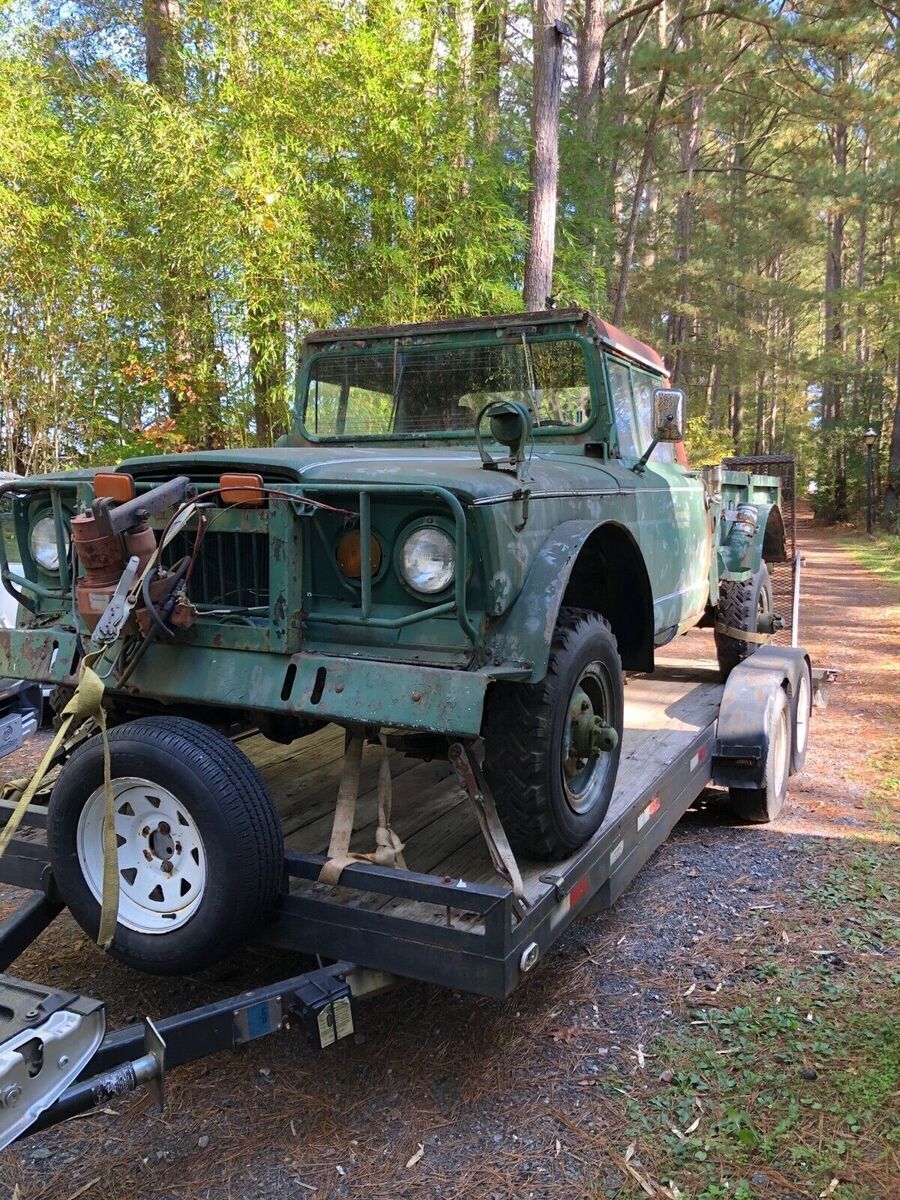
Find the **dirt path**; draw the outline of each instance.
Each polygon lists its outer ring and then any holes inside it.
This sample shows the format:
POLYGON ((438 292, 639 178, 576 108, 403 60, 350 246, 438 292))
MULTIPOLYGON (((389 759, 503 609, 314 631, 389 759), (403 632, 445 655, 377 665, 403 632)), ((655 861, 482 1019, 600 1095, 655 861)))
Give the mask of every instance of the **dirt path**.
MULTIPOLYGON (((832 538, 806 525, 801 538, 806 561, 804 641, 815 660, 842 671, 827 709, 815 712, 811 752, 781 822, 769 828, 735 826, 726 815, 690 813, 612 911, 577 923, 529 983, 504 1005, 414 984, 360 1006, 357 1040, 314 1057, 296 1030, 172 1074, 166 1114, 155 1113, 146 1097, 117 1102, 107 1110, 29 1140, 8 1153, 0 1170, 0 1195, 29 1200, 163 1200, 176 1197, 379 1198, 562 1198, 639 1195, 813 1197, 834 1168, 823 1158, 834 1139, 829 1093, 819 1096, 818 1150, 797 1158, 768 1132, 765 1081, 777 1092, 826 1052, 802 1048, 785 1064, 773 1048, 772 1064, 753 1086, 752 1135, 740 1133, 747 1177, 729 1186, 721 1121, 711 1130, 705 1066, 692 1081, 691 1060, 715 1014, 741 1013, 749 986, 761 1013, 781 1002, 768 971, 818 966, 835 926, 807 893, 866 838, 877 847, 884 837, 871 803, 884 781, 880 765, 897 743, 900 624, 896 595, 853 562, 832 538), (685 1111, 665 1076, 666 1067, 684 1082, 685 1111)), ((140 978, 105 960, 64 917, 14 966, 17 973, 108 998, 112 1022, 175 1009, 301 967, 260 952, 246 953, 203 980, 160 983, 140 978)), ((852 1162, 845 1151, 831 1196, 860 1198, 888 1196, 881 1154, 866 1141, 852 1162)), ((843 949, 834 959, 860 971, 883 952, 877 949, 843 949)), ((743 1061, 740 1044, 703 1050, 713 1065, 743 1061)), ((821 1066, 806 1088, 828 1088, 821 1066)), ((723 1075, 723 1090, 741 1083, 723 1075)))

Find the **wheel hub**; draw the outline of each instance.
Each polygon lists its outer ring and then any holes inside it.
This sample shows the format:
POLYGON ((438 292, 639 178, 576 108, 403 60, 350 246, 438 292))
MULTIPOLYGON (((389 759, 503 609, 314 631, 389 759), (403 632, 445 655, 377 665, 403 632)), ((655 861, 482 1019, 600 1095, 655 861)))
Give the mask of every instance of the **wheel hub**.
POLYGON ((578 757, 588 759, 598 757, 600 753, 612 751, 618 743, 618 736, 616 730, 605 722, 601 717, 594 714, 589 702, 585 696, 581 710, 572 716, 572 743, 578 757))
MULTIPOLYGON (((205 892, 207 870, 205 849, 200 833, 185 806, 169 791, 153 781, 134 778, 121 778, 113 781, 119 885, 119 924, 140 933, 164 933, 180 927, 193 916, 205 892)), ((79 819, 77 842, 79 863, 87 884, 98 903, 102 900, 104 799, 102 786, 89 796, 79 819)))
POLYGON ((563 784, 570 807, 577 812, 588 811, 597 786, 602 786, 602 778, 607 766, 604 756, 614 751, 619 741, 616 729, 605 720, 609 707, 609 701, 602 677, 591 664, 584 673, 573 691, 567 711, 562 743, 562 774, 563 784))

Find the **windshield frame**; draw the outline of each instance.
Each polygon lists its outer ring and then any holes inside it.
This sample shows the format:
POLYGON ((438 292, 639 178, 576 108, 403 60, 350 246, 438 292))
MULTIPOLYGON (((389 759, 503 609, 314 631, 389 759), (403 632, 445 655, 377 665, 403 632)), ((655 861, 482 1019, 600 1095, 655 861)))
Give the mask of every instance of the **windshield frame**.
MULTIPOLYGON (((361 434, 318 434, 309 429, 305 421, 305 402, 312 368, 317 361, 330 355, 330 346, 337 346, 343 354, 357 356, 393 350, 395 340, 403 341, 405 349, 416 348, 455 349, 498 345, 497 334, 491 333, 461 338, 430 335, 417 339, 407 335, 400 339, 380 337, 362 346, 337 340, 300 361, 297 375, 294 400, 294 421, 306 441, 317 444, 396 443, 419 445, 434 442, 475 442, 474 423, 471 429, 398 432, 361 434)), ((590 410, 585 421, 578 425, 535 427, 533 431, 534 438, 581 439, 605 416, 605 383, 598 369, 599 356, 593 339, 573 331, 556 331, 526 337, 527 345, 571 341, 579 343, 583 353, 590 396, 590 410)), ((519 343, 522 339, 514 333, 507 341, 519 343)))

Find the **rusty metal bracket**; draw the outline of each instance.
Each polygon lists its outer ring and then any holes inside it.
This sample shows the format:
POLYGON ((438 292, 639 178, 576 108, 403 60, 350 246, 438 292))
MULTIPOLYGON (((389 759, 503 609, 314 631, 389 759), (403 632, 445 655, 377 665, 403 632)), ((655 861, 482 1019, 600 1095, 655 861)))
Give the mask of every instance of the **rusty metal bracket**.
POLYGON ((515 857, 496 809, 495 801, 470 743, 455 742, 449 748, 448 757, 461 785, 468 795, 489 851, 496 872, 511 885, 515 899, 517 915, 521 918, 528 903, 524 893, 524 886, 515 857))

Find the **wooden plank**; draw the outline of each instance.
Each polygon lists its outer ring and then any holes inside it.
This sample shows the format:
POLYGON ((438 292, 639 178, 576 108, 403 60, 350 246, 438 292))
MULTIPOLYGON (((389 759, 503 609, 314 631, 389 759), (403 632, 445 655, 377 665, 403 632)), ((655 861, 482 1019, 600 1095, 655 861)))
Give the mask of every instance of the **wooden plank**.
MULTIPOLYGON (((454 795, 455 780, 449 779, 450 767, 445 762, 419 763, 408 759, 402 764, 407 768, 403 774, 393 776, 392 794, 392 825, 402 839, 406 839, 406 830, 416 830, 424 819, 428 821, 431 808, 436 805, 440 812, 458 802, 460 795, 454 795)), ((288 847, 305 853, 324 853, 327 849, 333 823, 335 796, 333 791, 330 798, 324 805, 317 805, 311 818, 298 827, 285 830, 288 847)), ((377 825, 377 765, 370 777, 369 786, 361 787, 357 803, 355 830, 351 843, 352 852, 369 852, 374 846, 374 832, 377 825)))
MULTIPOLYGON (((329 819, 329 829, 335 808, 340 776, 339 764, 333 769, 325 768, 311 776, 292 784, 290 790, 286 790, 276 802, 285 834, 291 834, 327 815, 329 819)), ((372 754, 364 755, 360 776, 360 796, 361 800, 373 794, 376 787, 381 755, 377 750, 372 754)), ((399 778, 421 765, 416 760, 399 755, 392 763, 393 778, 399 778)))

